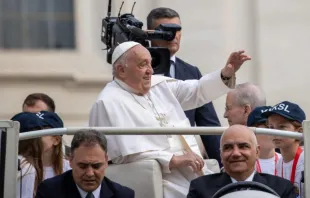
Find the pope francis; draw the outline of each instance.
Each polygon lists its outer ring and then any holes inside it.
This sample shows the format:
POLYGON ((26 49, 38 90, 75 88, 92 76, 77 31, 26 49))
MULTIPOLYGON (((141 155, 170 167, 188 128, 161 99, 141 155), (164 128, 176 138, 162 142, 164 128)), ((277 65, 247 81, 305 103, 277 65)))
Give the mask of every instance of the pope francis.
MULTIPOLYGON (((148 50, 140 44, 135 42, 130 41, 119 44, 115 49, 112 56, 113 74, 114 80, 106 85, 93 105, 90 113, 89 126, 96 127, 189 127, 191 126, 184 112, 185 111, 199 107, 229 92, 235 85, 235 73, 245 61, 252 59, 241 51, 233 52, 229 57, 227 62, 224 68, 204 76, 199 80, 190 80, 182 81, 158 75, 153 75, 153 70, 151 64, 152 58, 148 50)), ((114 164, 128 163, 139 160, 150 159, 154 159, 158 161, 162 168, 164 193, 163 197, 168 198, 179 198, 186 197, 189 189, 190 181, 202 174, 207 174, 211 173, 204 165, 195 137, 192 135, 118 135, 107 135, 108 143, 108 152, 109 158, 114 164)))

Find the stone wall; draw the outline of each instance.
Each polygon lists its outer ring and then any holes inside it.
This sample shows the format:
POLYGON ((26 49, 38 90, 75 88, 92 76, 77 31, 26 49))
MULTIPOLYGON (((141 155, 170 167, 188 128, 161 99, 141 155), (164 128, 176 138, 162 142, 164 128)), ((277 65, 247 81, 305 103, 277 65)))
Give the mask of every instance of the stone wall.
MULTIPOLYGON (((310 44, 310 1, 302 0, 297 1, 281 0, 268 1, 230 0, 225 1, 221 0, 214 1, 208 0, 183 1, 175 0, 157 0, 148 1, 137 0, 134 15, 145 23, 144 28, 146 28, 146 16, 151 9, 160 6, 170 7, 178 11, 181 17, 183 27, 181 49, 177 55, 186 61, 199 67, 203 74, 223 67, 229 54, 232 50, 245 49, 254 59, 245 65, 238 74, 238 83, 250 81, 259 85, 266 92, 268 104, 272 105, 282 100, 290 100, 300 104, 309 117, 310 102, 308 102, 309 76, 310 69, 308 61, 310 44)), ((72 51, 48 51, 0 50, 0 120, 8 119, 13 115, 21 110, 22 101, 31 92, 44 92, 55 98, 57 110, 64 120, 67 126, 86 126, 90 107, 100 91, 111 78, 111 67, 105 62, 106 52, 101 50, 105 47, 100 41, 100 31, 101 19, 107 15, 107 1, 102 0, 84 1, 80 0, 75 3, 76 33, 77 49, 72 51)), ((223 125, 227 125, 226 120, 222 118, 224 111, 225 95, 214 102, 219 117, 223 125)), ((130 11, 133 0, 126 0, 123 9, 123 13, 130 11)), ((113 1, 113 15, 115 16, 122 1, 113 1)))

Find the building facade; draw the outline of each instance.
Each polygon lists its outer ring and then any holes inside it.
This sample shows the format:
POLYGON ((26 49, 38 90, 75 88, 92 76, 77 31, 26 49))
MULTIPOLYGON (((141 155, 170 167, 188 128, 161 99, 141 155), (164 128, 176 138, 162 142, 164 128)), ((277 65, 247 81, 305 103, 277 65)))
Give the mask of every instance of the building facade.
MULTIPOLYGON (((94 0, 90 1, 80 0, 2 0, 3 4, 0 19, 0 91, 1 95, 0 112, 0 120, 8 120, 16 113, 21 112, 23 99, 30 93, 43 92, 51 96, 56 101, 56 110, 64 120, 66 126, 86 126, 91 106, 104 85, 112 79, 111 72, 111 65, 107 64, 105 46, 100 40, 101 20, 107 13, 108 0, 94 0)), ((226 0, 213 1, 209 0, 183 1, 171 0, 137 0, 133 14, 146 25, 146 17, 150 9, 161 6, 173 8, 180 14, 182 23, 182 34, 181 49, 177 55, 186 61, 199 67, 203 74, 223 67, 230 52, 234 50, 244 49, 254 59, 250 62, 246 63, 238 73, 237 83, 249 81, 257 84, 266 92, 268 105, 272 105, 283 100, 289 100, 299 104, 310 116, 310 103, 307 99, 308 95, 307 91, 310 84, 308 80, 310 69, 308 63, 310 40, 310 1, 303 0, 295 1, 284 1, 276 0, 272 1, 226 0)), ((228 125, 223 117, 225 102, 225 95, 214 102, 219 117, 223 125, 228 125)), ((122 1, 118 0, 112 0, 112 16, 116 16, 122 1)), ((122 13, 130 12, 134 1, 126 0, 122 9, 122 13)))

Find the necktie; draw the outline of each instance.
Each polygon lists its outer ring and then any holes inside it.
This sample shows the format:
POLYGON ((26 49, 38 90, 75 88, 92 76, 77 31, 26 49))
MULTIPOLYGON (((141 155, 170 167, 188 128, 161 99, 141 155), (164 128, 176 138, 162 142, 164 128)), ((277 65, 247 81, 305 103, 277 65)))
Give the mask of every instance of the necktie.
POLYGON ((170 77, 172 77, 173 74, 171 74, 171 67, 175 66, 175 64, 173 60, 170 60, 170 69, 167 76, 170 77))
POLYGON ((92 192, 88 192, 86 196, 86 198, 95 198, 92 192))

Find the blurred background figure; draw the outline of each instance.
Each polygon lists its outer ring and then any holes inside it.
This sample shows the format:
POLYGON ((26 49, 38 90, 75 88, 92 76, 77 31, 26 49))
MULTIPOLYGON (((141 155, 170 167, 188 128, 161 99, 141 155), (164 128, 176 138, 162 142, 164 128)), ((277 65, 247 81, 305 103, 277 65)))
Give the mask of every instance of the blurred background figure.
POLYGON ((55 112, 56 108, 54 100, 49 96, 47 94, 41 93, 31 93, 33 94, 29 94, 25 99, 22 107, 24 112, 29 112, 36 113, 40 111, 46 111, 55 112))

